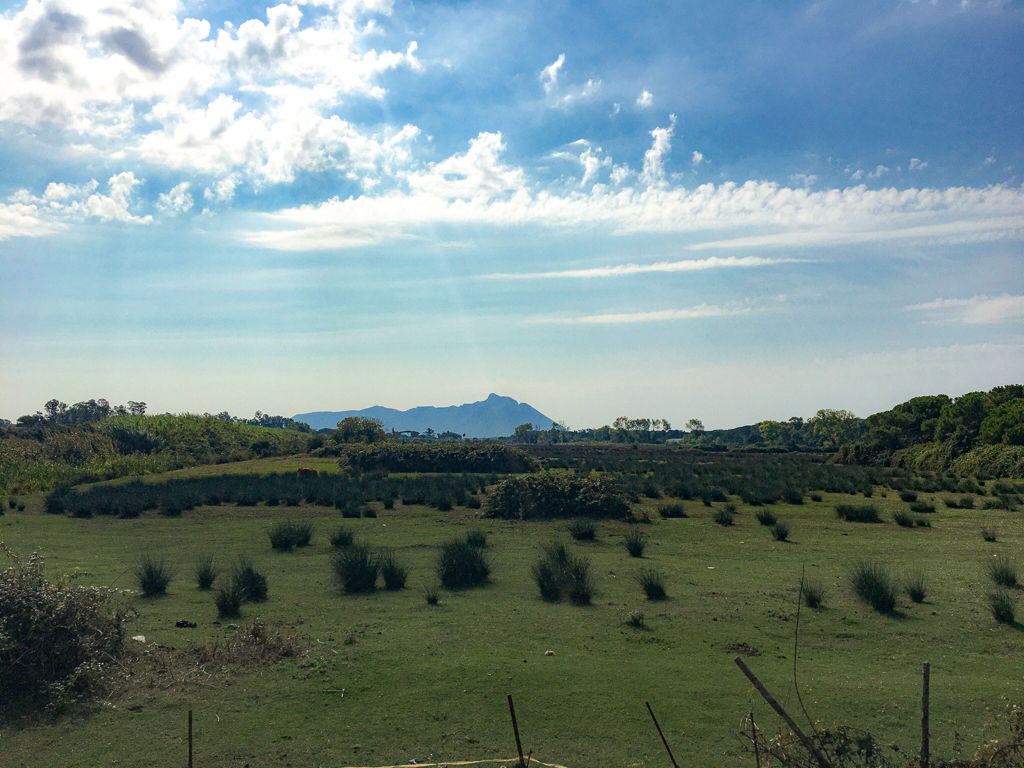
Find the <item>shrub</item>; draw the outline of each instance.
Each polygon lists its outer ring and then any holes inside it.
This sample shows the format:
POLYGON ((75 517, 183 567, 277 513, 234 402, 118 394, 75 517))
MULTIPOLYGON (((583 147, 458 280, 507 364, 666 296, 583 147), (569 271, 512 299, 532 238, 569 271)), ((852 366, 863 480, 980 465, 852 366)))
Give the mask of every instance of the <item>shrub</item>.
POLYGON ((907 594, 914 603, 921 603, 925 600, 927 592, 923 573, 918 572, 910 576, 906 579, 905 588, 907 594))
POLYGON ((648 600, 663 600, 667 598, 667 594, 664 584, 664 576, 659 570, 652 568, 648 568, 640 571, 635 577, 636 582, 640 585, 648 600))
POLYGON ((715 512, 713 518, 716 523, 724 527, 728 527, 734 525, 734 517, 735 513, 727 508, 721 508, 715 512))
POLYGON ((466 533, 466 543, 473 547, 480 548, 487 548, 487 535, 484 531, 477 529, 472 529, 466 533))
POLYGON ((163 559, 155 559, 148 555, 144 557, 136 568, 136 577, 144 597, 153 597, 165 594, 173 575, 170 565, 163 559))
POLYGON ((344 527, 339 527, 331 534, 330 541, 331 545, 336 549, 347 547, 352 545, 354 540, 354 534, 348 529, 344 527))
POLYGON ((429 585, 424 587, 423 591, 425 600, 428 606, 437 606, 439 602, 439 591, 437 586, 429 585))
POLYGON ((983 540, 987 542, 997 542, 997 533, 994 529, 986 528, 982 528, 981 533, 983 540))
POLYGON ((989 605, 993 616, 997 622, 1009 625, 1015 624, 1015 601, 1013 596, 1008 589, 999 589, 989 593, 989 605))
POLYGON ((960 508, 967 510, 975 508, 975 500, 973 496, 969 495, 965 495, 960 497, 959 504, 960 508))
POLYGON ((787 541, 789 536, 790 530, 787 524, 780 521, 770 528, 770 529, 775 540, 782 542, 787 541))
POLYGON ((585 474, 563 471, 543 471, 530 474, 514 476, 504 480, 497 485, 488 500, 487 516, 509 519, 551 519, 579 517, 624 519, 630 510, 624 498, 612 488, 606 479, 585 474))
POLYGON ((911 503, 909 506, 910 510, 917 513, 935 513, 935 508, 933 504, 923 501, 917 501, 911 503))
POLYGON ((925 518, 919 516, 914 519, 914 524, 916 527, 931 528, 932 526, 931 522, 925 518))
POLYGON ((268 532, 272 548, 279 551, 289 551, 295 547, 307 546, 310 542, 313 531, 313 523, 306 521, 297 521, 289 520, 275 523, 268 532))
POLYGON ((571 537, 577 541, 594 541, 597 537, 597 529, 596 524, 592 520, 580 518, 572 521, 568 527, 568 531, 571 537))
POLYGON ((894 521, 901 527, 911 528, 914 527, 914 519, 911 515, 899 509, 893 516, 894 521))
POLYGON ((543 546, 541 555, 532 567, 532 575, 543 600, 555 602, 559 601, 564 592, 575 605, 582 606, 590 604, 595 590, 588 559, 574 555, 567 549, 564 543, 555 541, 543 546))
POLYGON ((17 504, 17 500, 13 496, 8 498, 8 505, 9 509, 16 509, 17 504))
POLYGON ((908 503, 917 501, 917 492, 910 490, 903 490, 899 492, 899 498, 903 501, 908 503))
POLYGON ((12 563, 11 567, 0 570, 0 656, 0 688, 7 703, 19 702, 52 709, 103 689, 106 679, 106 665, 122 655, 128 611, 115 600, 114 592, 106 589, 80 586, 67 579, 46 580, 43 558, 35 553, 23 560, 4 548, 12 563))
POLYGON ((996 585, 1013 588, 1018 585, 1016 567, 1010 559, 1004 556, 1000 556, 989 563, 989 576, 996 585))
POLYGON ((542 600, 556 602, 561 599, 562 591, 561 569, 549 560, 542 557, 532 567, 533 578, 539 590, 542 600))
POLYGON ((369 592, 376 589, 376 581, 381 569, 381 560, 373 555, 368 548, 361 546, 350 546, 336 552, 332 560, 332 566, 337 579, 343 591, 350 594, 354 593, 369 592))
POLYGON ((846 521, 850 522, 873 523, 882 522, 878 510, 874 505, 865 505, 859 506, 843 504, 836 507, 837 516, 846 521))
POLYGON ((633 610, 627 617, 627 624, 635 628, 640 629, 645 628, 645 617, 643 612, 639 610, 633 610))
POLYGON ((194 572, 198 589, 206 591, 211 589, 219 570, 210 556, 206 556, 199 559, 195 566, 194 572))
POLYGON ((240 609, 246 595, 243 588, 236 579, 230 578, 226 584, 222 584, 217 590, 214 596, 214 601, 220 618, 236 618, 240 616, 240 609))
POLYGON ((571 556, 567 564, 566 573, 566 592, 573 605, 582 606, 590 605, 595 590, 591 575, 589 559, 583 557, 571 556))
POLYGON ((268 585, 266 577, 256 569, 250 560, 245 557, 240 557, 236 563, 232 573, 232 581, 241 590, 243 602, 261 602, 267 600, 268 590, 268 585))
POLYGON ((896 593, 892 579, 887 570, 879 564, 861 563, 856 565, 851 575, 851 583, 856 594, 863 600, 869 604, 879 613, 890 614, 895 611, 896 601, 896 593))
POLYGON ((468 543, 465 538, 452 540, 442 545, 439 552, 437 564, 437 573, 441 584, 450 589, 465 588, 485 584, 490 574, 490 567, 483 550, 468 543))
POLYGON ((762 526, 770 527, 776 524, 777 520, 776 516, 770 511, 766 509, 757 511, 756 518, 762 526))
POLYGON ((818 493, 810 493, 809 498, 814 502, 821 502, 823 497, 818 493))
POLYGON ((385 589, 390 590, 400 590, 405 588, 409 572, 409 568, 398 560, 392 552, 388 551, 383 554, 380 558, 380 570, 383 578, 385 589))
POLYGON ((628 531, 624 539, 625 546, 630 556, 638 558, 643 556, 646 545, 646 538, 642 532, 634 528, 628 531))
POLYGON ((661 506, 659 510, 661 517, 665 519, 680 519, 688 517, 683 504, 679 503, 674 503, 661 506))
POLYGON ((824 603, 824 588, 820 583, 814 582, 806 582, 803 587, 803 601, 806 606, 813 609, 819 609, 823 607, 824 603))

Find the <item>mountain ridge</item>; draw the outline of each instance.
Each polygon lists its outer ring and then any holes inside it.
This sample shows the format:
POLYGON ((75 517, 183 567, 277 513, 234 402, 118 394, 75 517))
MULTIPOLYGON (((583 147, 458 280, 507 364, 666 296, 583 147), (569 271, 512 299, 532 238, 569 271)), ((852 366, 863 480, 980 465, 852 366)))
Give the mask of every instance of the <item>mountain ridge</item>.
POLYGON ((315 411, 296 414, 293 419, 307 423, 315 429, 332 428, 342 419, 354 416, 379 419, 386 430, 427 432, 428 427, 438 433, 448 431, 475 438, 508 436, 512 434, 518 425, 529 422, 537 429, 548 429, 554 424, 553 420, 528 404, 509 397, 490 393, 485 400, 449 406, 418 406, 404 410, 377 405, 362 409, 337 411, 315 411))

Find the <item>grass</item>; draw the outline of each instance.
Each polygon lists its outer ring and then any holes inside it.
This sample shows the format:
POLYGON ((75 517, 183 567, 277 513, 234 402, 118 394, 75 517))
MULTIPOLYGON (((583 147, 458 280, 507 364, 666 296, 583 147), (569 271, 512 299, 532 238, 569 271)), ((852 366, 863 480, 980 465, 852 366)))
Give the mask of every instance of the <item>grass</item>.
POLYGON ((345 527, 339 527, 332 532, 330 539, 331 546, 336 549, 340 549, 351 546, 354 542, 354 533, 349 529, 345 527))
POLYGON ((881 519, 878 508, 874 504, 866 505, 859 505, 841 504, 836 506, 835 510, 838 517, 848 522, 869 523, 880 523, 881 519))
POLYGON ((771 527, 777 523, 777 518, 770 510, 762 509, 756 513, 756 518, 762 526, 771 527))
POLYGON ((624 540, 624 544, 630 556, 637 558, 643 557, 646 546, 647 540, 646 536, 640 531, 636 529, 632 529, 626 533, 624 540))
POLYGON ((1017 569, 1014 563, 1006 556, 999 556, 990 562, 988 568, 988 573, 990 578, 996 585, 1004 587, 1013 588, 1018 585, 1017 569))
POLYGON ((989 605, 993 618, 999 623, 1010 625, 1015 624, 1015 602, 1014 597, 1010 591, 1006 589, 997 589, 989 594, 989 605))
POLYGON ((136 568, 135 574, 140 590, 145 597, 155 597, 165 595, 173 576, 172 568, 165 559, 160 559, 145 555, 136 568))
POLYGON ((715 511, 713 518, 714 522, 721 526, 726 527, 732 526, 734 523, 735 511, 724 507, 715 511))
POLYGON ((468 538, 457 538, 444 543, 439 550, 436 568, 438 579, 443 586, 449 589, 459 589, 483 585, 487 583, 490 573, 490 565, 486 556, 481 548, 470 543, 468 538))
POLYGON ((771 527, 770 530, 773 536, 774 540, 784 542, 788 540, 790 532, 789 526, 785 523, 780 521, 771 527))
POLYGON ((331 563, 337 582, 344 592, 350 594, 370 592, 376 589, 376 584, 381 568, 381 561, 365 546, 350 546, 336 552, 331 563))
POLYGON ((571 537, 577 541, 595 541, 597 538, 597 524, 592 520, 584 518, 580 518, 572 521, 569 525, 567 530, 571 537))
POLYGON ((636 574, 635 579, 641 588, 648 600, 658 601, 667 599, 667 592, 664 585, 665 577, 662 571, 655 568, 648 568, 642 570, 636 574))
MULTIPOLYGON (((153 754, 181 754, 182 713, 194 707, 203 764, 260 768, 371 765, 502 756, 510 750, 504 684, 515 694, 517 711, 536 758, 569 766, 659 764, 665 755, 656 735, 648 740, 643 705, 614 691, 643 690, 664 725, 694 723, 685 754, 693 765, 753 765, 734 733, 748 706, 748 687, 733 663, 729 644, 743 641, 763 651, 750 665, 774 692, 792 676, 793 583, 802 562, 824 589, 825 611, 805 610, 800 627, 800 681, 813 719, 851 722, 908 752, 918 748, 912 723, 920 695, 920 659, 933 659, 933 683, 949 693, 932 699, 932 754, 949 754, 957 731, 970 749, 991 737, 986 706, 1016 692, 1008 682, 1020 678, 1019 633, 995 622, 986 598, 992 586, 982 566, 994 550, 1024 551, 1024 530, 1008 524, 1005 511, 941 510, 935 530, 915 537, 890 524, 857 526, 836 519, 836 503, 864 504, 862 497, 821 491, 821 501, 769 507, 799 534, 799 546, 773 546, 769 536, 747 536, 754 510, 741 504, 737 528, 724 532, 702 511, 682 523, 658 520, 657 509, 676 497, 639 501, 657 520, 642 529, 649 540, 646 561, 632 561, 620 537, 634 527, 614 520, 600 523, 602 538, 584 548, 601 592, 586 610, 540 600, 529 569, 541 544, 565 535, 567 521, 518 523, 480 518, 461 507, 443 514, 430 507, 398 504, 375 519, 345 521, 358 540, 392 551, 411 568, 405 591, 347 596, 332 587, 330 531, 342 522, 333 507, 199 507, 175 519, 148 512, 131 521, 98 516, 86 521, 42 514, 40 497, 25 495, 28 511, 0 517, 0 539, 19 552, 44 551, 51 572, 75 574, 80 584, 134 586, 124 552, 148 552, 188 570, 196 547, 214 553, 224 569, 210 593, 173 581, 164 599, 129 598, 138 613, 128 631, 147 636, 147 646, 215 642, 232 636, 227 616, 219 625, 214 598, 238 556, 247 555, 274 587, 267 602, 240 610, 309 639, 309 657, 237 673, 218 684, 156 687, 72 717, 47 720, 27 729, 1 727, 5 763, 32 768, 55 765, 149 767, 153 754), (904 621, 887 620, 862 605, 845 583, 854 562, 881 559, 895 575, 921 568, 928 576, 929 603, 904 621), (485 590, 438 591, 434 569, 439 546, 473 528, 487 532, 493 579, 485 590), (284 557, 271 554, 265 530, 275 522, 299 516, 319 528, 310 545, 284 557), (671 600, 646 604, 631 572, 649 564, 663 572, 671 600), (988 544, 977 534, 981 526, 999 527, 1001 544, 988 544), (644 631, 629 625, 626 618, 638 607, 645 614, 644 631), (175 630, 181 617, 199 622, 196 630, 175 630), (440 604, 429 608, 425 599, 432 586, 440 604), (938 681, 936 655, 946 658, 938 681)), ((873 500, 886 520, 904 504, 892 493, 873 500)))
POLYGON ((211 556, 204 556, 198 560, 195 566, 194 572, 198 590, 207 591, 211 589, 218 574, 219 570, 211 556))
POLYGON ((895 584, 887 569, 882 565, 875 563, 862 562, 855 565, 850 576, 851 584, 856 595, 876 611, 883 614, 894 614, 896 606, 896 593, 895 584))
POLYGON ((809 608, 817 610, 824 607, 824 597, 825 591, 823 586, 817 582, 806 582, 803 587, 803 602, 809 608))
POLYGON ((915 603, 922 603, 926 599, 927 591, 924 576, 922 572, 918 571, 905 578, 904 587, 909 598, 915 603))

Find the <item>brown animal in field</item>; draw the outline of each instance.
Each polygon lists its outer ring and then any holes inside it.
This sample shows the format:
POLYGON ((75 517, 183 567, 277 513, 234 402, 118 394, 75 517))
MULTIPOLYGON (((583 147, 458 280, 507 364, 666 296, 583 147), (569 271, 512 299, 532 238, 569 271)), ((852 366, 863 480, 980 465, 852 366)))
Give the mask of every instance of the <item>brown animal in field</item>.
POLYGON ((297 475, 300 477, 313 477, 318 476, 319 472, 315 469, 302 467, 297 470, 297 475))

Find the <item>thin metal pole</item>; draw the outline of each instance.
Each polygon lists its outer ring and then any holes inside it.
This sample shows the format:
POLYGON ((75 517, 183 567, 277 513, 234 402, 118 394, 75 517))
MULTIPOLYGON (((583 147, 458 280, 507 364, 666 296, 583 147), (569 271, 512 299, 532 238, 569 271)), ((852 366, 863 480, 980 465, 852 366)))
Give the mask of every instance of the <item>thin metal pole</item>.
POLYGON ((679 768, 678 764, 675 759, 671 749, 649 702, 645 702, 648 711, 652 719, 663 744, 666 751, 674 768, 679 768))
POLYGON ((507 701, 514 731, 519 764, 519 768, 526 768, 526 767, 517 720, 512 697, 510 693, 507 697, 507 701))
POLYGON ((193 712, 190 708, 188 712, 188 768, 193 768, 193 712))
POLYGON ((930 662, 925 661, 922 666, 922 694, 921 745, 920 762, 921 768, 929 768, 930 758, 930 739, 929 726, 930 704, 929 700, 930 696, 930 662))
POLYGON ((830 764, 809 738, 803 732, 792 718, 744 662, 741 657, 737 656, 734 661, 766 701, 786 723, 793 732, 800 740, 821 768, 830 768, 830 764))

